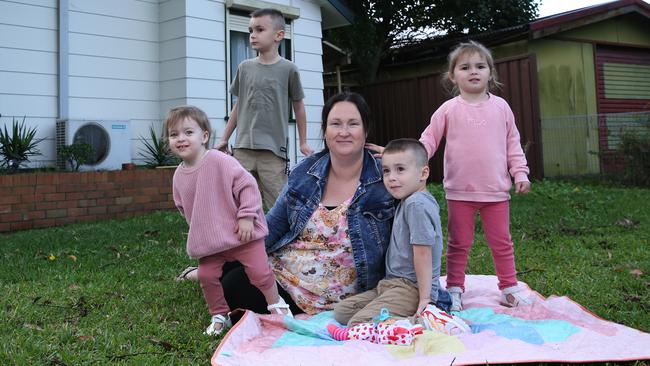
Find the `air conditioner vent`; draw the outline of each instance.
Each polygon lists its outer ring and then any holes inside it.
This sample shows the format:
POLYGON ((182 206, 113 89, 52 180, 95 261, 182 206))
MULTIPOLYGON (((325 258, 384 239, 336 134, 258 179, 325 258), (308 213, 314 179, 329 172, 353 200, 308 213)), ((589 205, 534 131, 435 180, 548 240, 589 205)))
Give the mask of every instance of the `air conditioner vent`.
POLYGON ((88 162, 80 167, 81 170, 120 170, 122 164, 131 162, 131 146, 130 125, 130 121, 87 121, 71 120, 65 121, 57 122, 56 130, 57 134, 57 166, 60 168, 66 168, 66 162, 61 159, 60 152, 63 146, 69 145, 79 142, 84 142, 90 144, 93 148, 94 154, 88 162))

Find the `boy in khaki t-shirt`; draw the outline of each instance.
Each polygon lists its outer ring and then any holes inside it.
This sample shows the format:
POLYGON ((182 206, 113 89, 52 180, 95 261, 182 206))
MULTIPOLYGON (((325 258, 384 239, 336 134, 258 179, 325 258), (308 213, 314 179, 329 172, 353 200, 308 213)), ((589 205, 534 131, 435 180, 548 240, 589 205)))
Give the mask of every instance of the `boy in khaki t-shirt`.
POLYGON ((237 126, 237 134, 233 155, 244 167, 255 176, 261 189, 264 202, 268 209, 272 207, 286 182, 288 121, 290 113, 289 100, 294 110, 298 129, 301 153, 307 156, 313 152, 306 141, 306 117, 303 99, 304 95, 297 67, 292 62, 280 57, 278 50, 279 46, 284 37, 284 18, 281 12, 274 9, 259 9, 251 14, 250 25, 250 40, 252 48, 258 51, 258 57, 244 61, 238 67, 237 73, 229 91, 238 98, 230 114, 223 136, 215 146, 218 150, 227 151, 228 140, 237 126))

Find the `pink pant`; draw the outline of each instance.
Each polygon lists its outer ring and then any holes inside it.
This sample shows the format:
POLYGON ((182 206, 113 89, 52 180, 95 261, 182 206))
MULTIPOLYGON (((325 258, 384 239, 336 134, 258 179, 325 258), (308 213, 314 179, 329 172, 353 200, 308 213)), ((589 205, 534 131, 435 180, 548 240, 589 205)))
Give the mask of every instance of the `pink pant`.
POLYGON ((227 314, 230 310, 228 305, 225 299, 223 290, 220 280, 224 263, 230 261, 239 261, 243 266, 246 273, 252 284, 262 291, 269 289, 275 284, 275 278, 269 263, 265 248, 264 239, 260 239, 210 256, 200 258, 198 266, 198 278, 211 315, 222 314, 227 314))
POLYGON ((464 289, 465 273, 469 252, 473 244, 476 213, 479 212, 488 244, 491 250, 497 276, 499 281, 498 286, 500 290, 517 285, 513 244, 511 238, 509 230, 509 201, 495 202, 481 202, 448 200, 448 247, 446 256, 447 260, 447 288, 454 286, 464 289))

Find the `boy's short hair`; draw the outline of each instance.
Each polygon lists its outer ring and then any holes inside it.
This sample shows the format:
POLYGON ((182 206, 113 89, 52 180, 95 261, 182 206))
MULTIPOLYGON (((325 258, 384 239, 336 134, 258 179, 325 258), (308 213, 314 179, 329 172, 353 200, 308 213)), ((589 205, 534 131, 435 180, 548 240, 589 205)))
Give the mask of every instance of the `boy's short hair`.
POLYGON ((209 143, 211 136, 211 125, 209 119, 204 111, 197 107, 189 105, 183 105, 172 108, 169 112, 164 122, 164 129, 163 134, 164 138, 168 140, 169 136, 169 130, 175 126, 178 123, 188 118, 190 118, 197 122, 198 126, 204 131, 208 131, 208 139, 204 146, 209 149, 209 143))
POLYGON ((424 145, 419 141, 415 139, 411 138, 401 138, 390 141, 384 148, 383 154, 387 154, 403 152, 411 152, 414 157, 415 157, 415 161, 418 167, 423 167, 428 165, 428 154, 424 145))
POLYGON ((283 15, 279 10, 271 8, 262 8, 254 11, 250 14, 251 18, 256 18, 264 16, 269 16, 275 30, 280 30, 285 31, 285 19, 283 15))

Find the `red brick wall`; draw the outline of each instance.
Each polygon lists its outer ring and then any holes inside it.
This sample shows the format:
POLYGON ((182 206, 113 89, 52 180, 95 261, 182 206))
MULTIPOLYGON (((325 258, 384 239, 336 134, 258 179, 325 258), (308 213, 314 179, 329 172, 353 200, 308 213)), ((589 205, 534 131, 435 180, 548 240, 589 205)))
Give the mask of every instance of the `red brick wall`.
POLYGON ((145 170, 137 169, 124 171, 80 172, 66 172, 0 175, 0 232, 4 232, 64 225, 77 222, 96 221, 133 216, 157 210, 175 209, 172 197, 172 178, 174 169, 157 169, 145 170))

